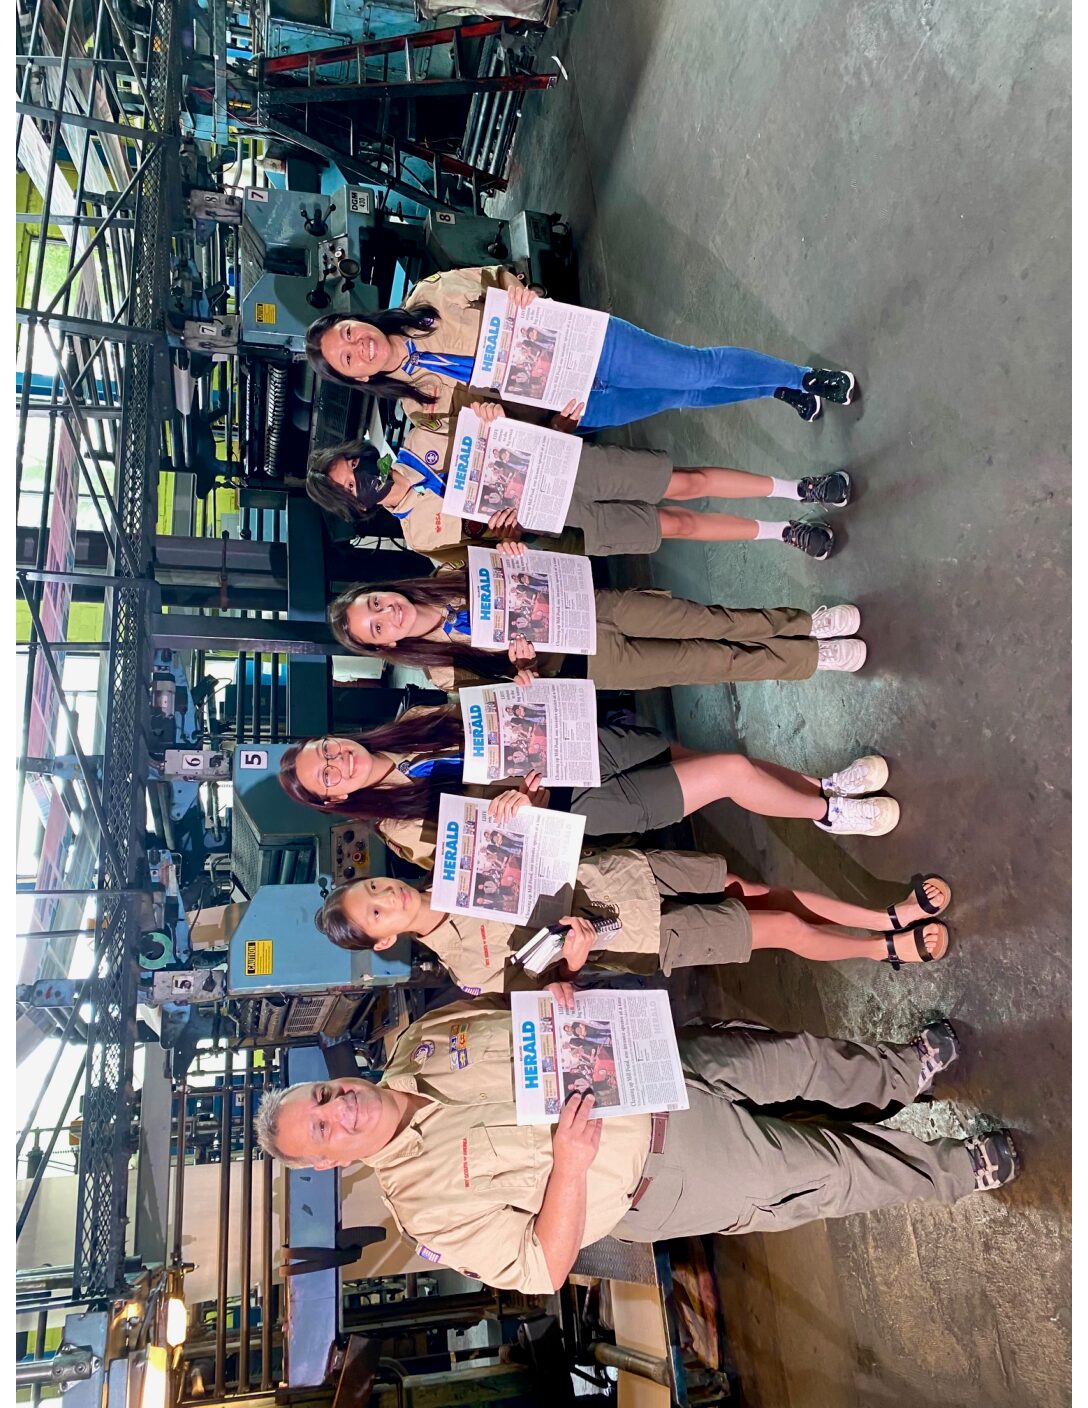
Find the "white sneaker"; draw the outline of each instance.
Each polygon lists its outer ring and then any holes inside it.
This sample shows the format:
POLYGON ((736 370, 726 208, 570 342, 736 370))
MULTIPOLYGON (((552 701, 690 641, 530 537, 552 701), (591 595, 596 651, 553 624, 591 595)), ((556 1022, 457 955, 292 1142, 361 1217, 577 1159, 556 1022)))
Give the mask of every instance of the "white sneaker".
POLYGON ((878 755, 867 755, 856 760, 843 769, 832 773, 829 777, 823 780, 825 793, 846 797, 858 797, 881 791, 888 782, 889 770, 886 760, 878 755))
POLYGON ((812 624, 810 636, 817 639, 841 638, 854 635, 860 627, 861 615, 857 605, 846 605, 830 606, 821 605, 812 614, 812 624))
POLYGON ((897 826, 900 816, 900 806, 894 799, 885 797, 871 797, 857 798, 832 796, 829 800, 827 821, 814 823, 821 828, 835 834, 854 834, 876 836, 885 835, 897 826))
POLYGON ((861 669, 866 660, 867 650, 865 643, 856 639, 820 639, 818 643, 817 671, 832 671, 855 672, 861 669))

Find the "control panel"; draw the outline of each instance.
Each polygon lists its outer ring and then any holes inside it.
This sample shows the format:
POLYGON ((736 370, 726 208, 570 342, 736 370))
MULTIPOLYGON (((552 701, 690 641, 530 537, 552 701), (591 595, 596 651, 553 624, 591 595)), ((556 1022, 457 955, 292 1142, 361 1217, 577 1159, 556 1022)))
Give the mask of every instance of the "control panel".
POLYGON ((332 880, 334 886, 368 876, 370 867, 369 834, 365 823, 357 822, 336 825, 331 828, 332 880))

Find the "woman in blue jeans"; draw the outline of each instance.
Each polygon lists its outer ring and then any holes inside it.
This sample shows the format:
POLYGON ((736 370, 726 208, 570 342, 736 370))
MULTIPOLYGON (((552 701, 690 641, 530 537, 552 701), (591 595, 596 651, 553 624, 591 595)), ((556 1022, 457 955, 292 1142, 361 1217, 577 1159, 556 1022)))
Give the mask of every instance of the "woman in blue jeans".
MULTIPOLYGON (((348 314, 328 313, 311 324, 306 337, 307 354, 317 374, 350 386, 364 382, 372 394, 401 400, 410 419, 427 429, 439 429, 456 416, 452 405, 457 386, 470 384, 487 290, 504 289, 514 307, 525 307, 537 297, 506 269, 498 267, 449 270, 420 282, 400 309, 383 310, 365 320, 348 314)), ((794 408, 804 421, 816 420, 824 402, 849 405, 856 385, 853 373, 792 364, 753 350, 735 347, 696 348, 670 342, 611 316, 588 403, 555 408, 567 429, 575 421, 588 431, 629 423, 670 409, 724 405, 751 399, 775 398, 794 408)))

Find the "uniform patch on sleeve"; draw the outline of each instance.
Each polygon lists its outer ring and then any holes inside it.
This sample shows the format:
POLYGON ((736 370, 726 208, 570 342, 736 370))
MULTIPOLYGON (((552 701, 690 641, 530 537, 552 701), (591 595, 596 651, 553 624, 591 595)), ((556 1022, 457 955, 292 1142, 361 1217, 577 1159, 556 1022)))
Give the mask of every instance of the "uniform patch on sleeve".
POLYGON ((479 996, 482 992, 482 988, 478 986, 468 986, 460 985, 460 990, 470 996, 479 996))
POLYGON ((419 1257, 431 1263, 440 1263, 442 1258, 440 1253, 429 1248, 422 1244, 417 1244, 416 1252, 419 1257))
POLYGON ((415 1047, 411 1054, 411 1058, 412 1062, 423 1063, 435 1052, 435 1042, 428 1040, 422 1042, 415 1047))
POLYGON ((430 467, 438 463, 440 456, 438 451, 434 449, 429 449, 424 456, 424 460, 430 467))
POLYGON ((428 276, 422 282, 438 283, 442 275, 440 273, 436 273, 428 276))

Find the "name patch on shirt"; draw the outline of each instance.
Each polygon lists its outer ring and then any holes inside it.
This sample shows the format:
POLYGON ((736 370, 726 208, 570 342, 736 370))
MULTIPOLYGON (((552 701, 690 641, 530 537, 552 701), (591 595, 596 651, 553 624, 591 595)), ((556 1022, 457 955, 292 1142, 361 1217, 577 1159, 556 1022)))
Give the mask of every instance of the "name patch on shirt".
POLYGON ((419 1257, 432 1263, 440 1263, 442 1259, 441 1254, 429 1248, 422 1244, 417 1244, 416 1252, 419 1257))
POLYGON ((470 1186, 470 1179, 468 1153, 468 1142, 467 1137, 461 1140, 463 1183, 466 1188, 470 1186))

